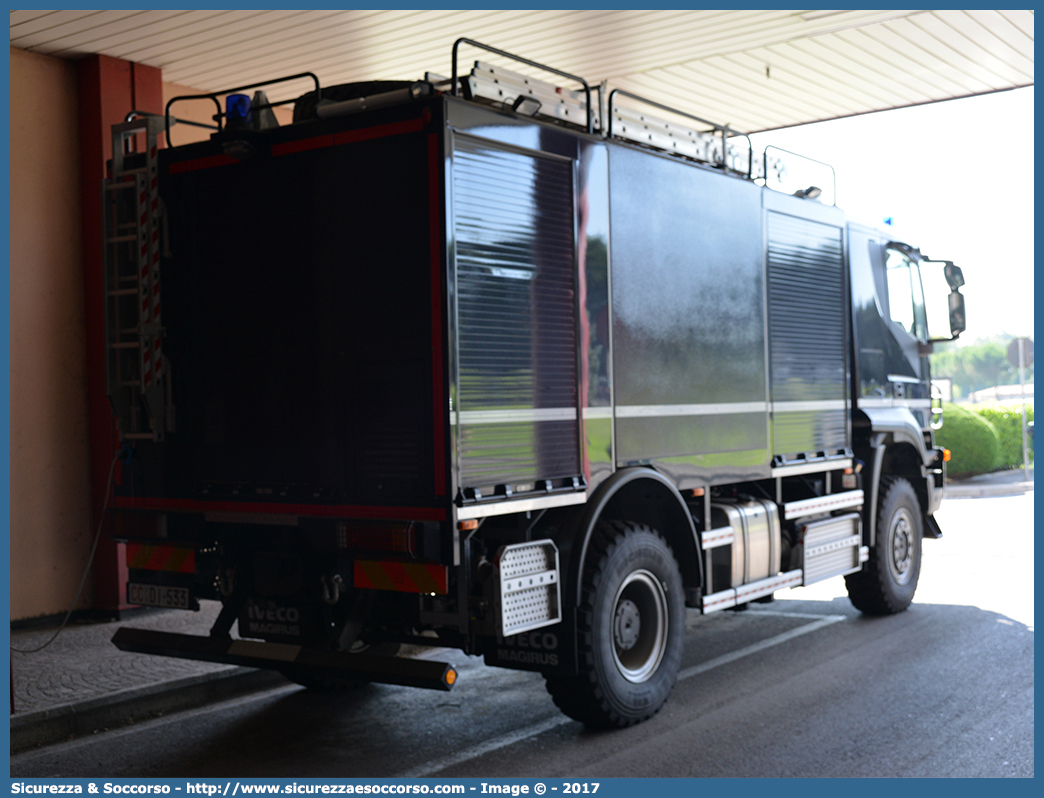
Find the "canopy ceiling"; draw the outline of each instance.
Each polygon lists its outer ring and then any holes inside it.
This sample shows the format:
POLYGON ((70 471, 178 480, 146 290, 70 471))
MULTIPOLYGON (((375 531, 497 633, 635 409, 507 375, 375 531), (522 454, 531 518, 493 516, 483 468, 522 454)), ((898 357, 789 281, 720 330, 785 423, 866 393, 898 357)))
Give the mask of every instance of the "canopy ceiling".
MULTIPOLYGON (((1033 11, 790 11, 786 10, 548 11, 152 10, 11 11, 11 46, 68 59, 98 53, 162 68, 165 80, 210 92, 304 71, 316 72, 324 85, 375 79, 421 79, 426 70, 449 75, 452 43, 464 36, 586 78, 592 85, 602 81, 699 116, 750 132, 1033 85, 1033 11)), ((308 82, 269 91, 272 100, 295 96, 311 88, 308 82)), ((465 46, 461 52, 463 66, 477 59, 497 63, 497 58, 465 46)), ((524 67, 499 62, 511 69, 554 80, 524 67)))

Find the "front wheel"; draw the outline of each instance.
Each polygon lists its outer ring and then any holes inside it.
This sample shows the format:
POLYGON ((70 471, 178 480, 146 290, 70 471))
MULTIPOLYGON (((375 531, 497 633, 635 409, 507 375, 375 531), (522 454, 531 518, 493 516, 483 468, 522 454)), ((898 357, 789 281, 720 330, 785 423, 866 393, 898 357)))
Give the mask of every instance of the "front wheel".
POLYGON ((684 632, 684 593, 679 569, 670 547, 658 533, 646 526, 627 522, 611 522, 598 525, 591 544, 590 565, 583 574, 582 602, 577 612, 579 674, 575 676, 546 676, 547 688, 556 704, 565 714, 592 727, 625 727, 653 716, 665 703, 675 683, 680 665, 684 632))
POLYGON ((921 564, 921 546, 923 535, 922 512, 916 495, 910 483, 905 478, 890 476, 881 478, 880 495, 877 511, 876 540, 868 561, 862 571, 845 577, 849 597, 855 607, 864 613, 872 615, 894 614, 907 608, 912 601, 917 586, 921 564))

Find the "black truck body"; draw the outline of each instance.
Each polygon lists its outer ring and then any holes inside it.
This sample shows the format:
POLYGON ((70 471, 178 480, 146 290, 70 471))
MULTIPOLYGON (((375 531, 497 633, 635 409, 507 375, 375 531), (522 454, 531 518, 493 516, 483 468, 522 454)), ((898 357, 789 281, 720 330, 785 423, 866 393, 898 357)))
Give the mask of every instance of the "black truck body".
MULTIPOLYGON (((489 664, 543 671, 554 699, 567 714, 594 725, 626 725, 652 715, 665 701, 677 674, 685 606, 708 613, 771 597, 774 591, 844 574, 855 605, 870 614, 904 610, 916 587, 921 538, 941 535, 932 517, 941 499, 945 454, 933 444, 924 300, 907 311, 922 322, 910 333, 896 308, 896 269, 917 280, 928 259, 884 234, 849 222, 839 208, 772 190, 719 152, 702 160, 605 133, 590 120, 534 115, 480 93, 480 64, 455 97, 449 82, 398 84, 369 103, 353 98, 299 108, 303 120, 280 128, 227 120, 210 141, 117 158, 107 199, 111 231, 158 199, 133 245, 109 244, 109 386, 126 456, 113 492, 117 535, 127 542, 128 602, 192 608, 202 599, 220 600, 224 608, 209 638, 121 629, 114 641, 125 649, 270 667, 317 689, 366 679, 449 689, 456 677, 451 666, 390 655, 400 643, 421 643, 483 654, 489 664), (120 185, 139 187, 139 206, 122 197, 120 185)), ((947 263, 954 335, 962 330, 959 270, 947 263)), ((154 138, 164 120, 144 119, 119 126, 118 137, 149 126, 154 138)))

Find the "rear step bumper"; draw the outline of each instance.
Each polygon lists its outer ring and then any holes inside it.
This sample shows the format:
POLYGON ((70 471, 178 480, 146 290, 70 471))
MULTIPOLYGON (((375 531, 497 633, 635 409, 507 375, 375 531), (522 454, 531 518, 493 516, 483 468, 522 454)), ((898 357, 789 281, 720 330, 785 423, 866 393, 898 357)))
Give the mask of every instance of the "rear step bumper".
POLYGON ((374 682, 449 691, 456 681, 457 673, 453 665, 437 661, 313 650, 298 646, 249 640, 207 637, 121 627, 111 640, 120 650, 267 669, 282 670, 289 668, 305 669, 318 675, 336 678, 357 678, 374 682))

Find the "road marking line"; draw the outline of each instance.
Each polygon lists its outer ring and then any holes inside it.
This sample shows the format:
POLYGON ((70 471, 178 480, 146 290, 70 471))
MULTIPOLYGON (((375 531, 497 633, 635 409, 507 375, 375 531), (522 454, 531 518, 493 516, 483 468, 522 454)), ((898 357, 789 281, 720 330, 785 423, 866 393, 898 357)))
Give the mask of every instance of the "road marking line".
POLYGON ((425 777, 451 766, 480 756, 564 725, 574 721, 563 715, 559 715, 516 731, 507 733, 438 761, 426 763, 413 770, 391 777, 401 779, 409 779, 425 777))
POLYGON ((840 615, 818 616, 819 620, 796 628, 730 653, 721 656, 692 667, 683 669, 679 672, 678 681, 689 678, 782 643, 840 621, 845 620, 846 616, 840 615))
POLYGON ((816 620, 828 617, 842 618, 845 616, 830 615, 832 616, 825 616, 821 614, 805 613, 783 611, 755 609, 748 610, 752 616, 764 616, 786 618, 794 618, 816 620))
MULTIPOLYGON (((394 777, 405 779, 426 777, 459 763, 467 761, 573 722, 575 722, 562 714, 492 739, 435 762, 430 762, 394 777)), ((844 615, 812 615, 789 613, 759 612, 755 614, 817 619, 813 622, 796 628, 730 653, 680 671, 678 681, 684 680, 801 636, 846 619, 844 615)))

